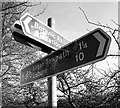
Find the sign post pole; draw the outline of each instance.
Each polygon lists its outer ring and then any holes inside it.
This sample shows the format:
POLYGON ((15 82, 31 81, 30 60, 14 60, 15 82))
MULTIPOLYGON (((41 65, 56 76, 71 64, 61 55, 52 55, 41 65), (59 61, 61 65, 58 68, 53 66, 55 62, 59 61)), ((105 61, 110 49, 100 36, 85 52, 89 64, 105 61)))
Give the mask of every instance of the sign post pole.
MULTIPOLYGON (((56 85, 57 87, 56 82, 56 76, 51 76, 53 77, 49 77, 48 80, 48 105, 50 108, 57 107, 57 90, 56 85)), ((55 29, 55 20, 51 18, 50 17, 47 21, 47 25, 52 28, 55 29)))

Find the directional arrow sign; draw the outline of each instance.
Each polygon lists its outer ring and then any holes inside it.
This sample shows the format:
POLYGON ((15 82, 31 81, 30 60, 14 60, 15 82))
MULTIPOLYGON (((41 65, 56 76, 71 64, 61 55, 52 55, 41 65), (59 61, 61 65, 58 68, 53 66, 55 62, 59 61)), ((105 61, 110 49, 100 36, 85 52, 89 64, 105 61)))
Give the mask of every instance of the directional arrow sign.
POLYGON ((13 36, 16 41, 22 43, 23 44, 31 47, 42 51, 49 54, 50 53, 54 50, 54 49, 44 44, 42 44, 42 43, 32 39, 32 38, 29 37, 24 34, 21 26, 19 22, 20 21, 16 21, 11 27, 12 33, 13 36))
POLYGON ((58 50, 56 49, 60 48, 69 42, 69 41, 58 33, 48 26, 47 26, 40 21, 36 19, 36 18, 32 16, 27 13, 23 15, 20 19, 20 21, 24 34, 32 39, 41 43, 46 45, 47 46, 48 46, 54 50, 58 50))
POLYGON ((22 30, 22 28, 19 22, 20 21, 16 21, 11 27, 12 33, 13 36, 16 41, 26 45, 30 46, 24 37, 25 37, 25 35, 22 30))
POLYGON ((79 68, 89 64, 94 63, 101 60, 105 59, 106 55, 107 55, 111 40, 111 38, 101 29, 99 28, 94 30, 82 37, 70 43, 58 50, 52 53, 37 61, 31 65, 21 70, 21 85, 28 83, 29 83, 36 80, 41 79, 52 76, 53 75, 62 73, 69 70, 79 68))

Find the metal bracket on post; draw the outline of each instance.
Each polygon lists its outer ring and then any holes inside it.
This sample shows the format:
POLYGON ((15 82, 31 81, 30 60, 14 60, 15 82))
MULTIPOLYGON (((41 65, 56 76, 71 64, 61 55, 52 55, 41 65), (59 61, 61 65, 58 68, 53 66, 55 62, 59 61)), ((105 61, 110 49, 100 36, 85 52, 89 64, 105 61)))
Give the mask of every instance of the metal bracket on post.
MULTIPOLYGON (((51 76, 53 77, 49 77, 48 80, 48 104, 49 108, 57 107, 57 86, 56 82, 57 84, 56 80, 56 76, 51 76)), ((47 23, 47 25, 53 29, 55 29, 55 20, 51 18, 48 18, 47 23)))

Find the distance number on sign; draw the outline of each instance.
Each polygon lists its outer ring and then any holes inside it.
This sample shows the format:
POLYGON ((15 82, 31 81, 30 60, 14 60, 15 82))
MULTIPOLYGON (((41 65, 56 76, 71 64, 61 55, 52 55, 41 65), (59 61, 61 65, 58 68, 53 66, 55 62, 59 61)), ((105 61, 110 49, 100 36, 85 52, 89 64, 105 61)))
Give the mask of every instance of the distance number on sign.
POLYGON ((79 52, 79 53, 75 55, 75 59, 77 63, 78 62, 84 60, 85 56, 83 52, 82 51, 82 50, 87 48, 87 43, 83 41, 79 43, 79 50, 82 52, 79 52))

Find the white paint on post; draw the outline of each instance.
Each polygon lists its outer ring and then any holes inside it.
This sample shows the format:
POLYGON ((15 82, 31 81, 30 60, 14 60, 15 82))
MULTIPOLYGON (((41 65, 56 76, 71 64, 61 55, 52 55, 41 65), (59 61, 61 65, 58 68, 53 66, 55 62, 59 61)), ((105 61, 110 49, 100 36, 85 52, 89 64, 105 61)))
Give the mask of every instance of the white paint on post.
MULTIPOLYGON (((53 108, 57 107, 57 83, 56 76, 51 76, 53 77, 49 77, 48 80, 48 104, 49 108, 53 108)), ((47 25, 53 29, 55 29, 55 20, 51 18, 50 17, 47 21, 47 25)))

